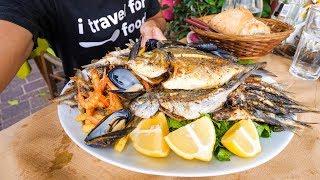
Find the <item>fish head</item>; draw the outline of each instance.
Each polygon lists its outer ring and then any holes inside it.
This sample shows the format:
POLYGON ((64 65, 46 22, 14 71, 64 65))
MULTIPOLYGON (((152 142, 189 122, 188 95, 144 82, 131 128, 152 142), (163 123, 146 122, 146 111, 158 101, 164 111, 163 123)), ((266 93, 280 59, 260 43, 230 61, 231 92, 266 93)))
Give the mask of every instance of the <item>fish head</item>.
POLYGON ((129 106, 131 111, 136 116, 143 118, 149 118, 156 114, 158 112, 160 105, 156 96, 156 94, 150 93, 146 93, 138 97, 131 102, 129 106))
POLYGON ((128 61, 128 66, 139 76, 143 79, 145 80, 158 78, 164 74, 169 70, 170 66, 170 61, 172 58, 170 52, 167 52, 160 49, 156 49, 154 50, 149 52, 145 52, 135 58, 128 61))

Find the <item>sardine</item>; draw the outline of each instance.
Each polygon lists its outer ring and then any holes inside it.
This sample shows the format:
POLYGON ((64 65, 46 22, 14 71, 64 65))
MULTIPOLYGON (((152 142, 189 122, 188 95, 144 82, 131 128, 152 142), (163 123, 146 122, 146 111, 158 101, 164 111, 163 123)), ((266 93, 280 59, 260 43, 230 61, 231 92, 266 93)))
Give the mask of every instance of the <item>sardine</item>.
POLYGON ((266 113, 262 111, 258 110, 254 110, 252 111, 248 109, 234 108, 236 109, 222 109, 213 113, 212 114, 212 119, 215 121, 237 121, 246 119, 248 120, 249 119, 254 121, 266 123, 272 125, 277 125, 283 127, 284 129, 293 130, 296 128, 301 128, 306 127, 311 128, 311 124, 317 124, 315 123, 298 121, 294 119, 292 114, 289 114, 285 116, 281 116, 271 113, 266 113))
POLYGON ((70 87, 72 88, 68 88, 64 93, 59 96, 52 99, 51 98, 51 102, 58 103, 60 103, 64 101, 72 100, 77 93, 77 89, 74 87, 70 87))

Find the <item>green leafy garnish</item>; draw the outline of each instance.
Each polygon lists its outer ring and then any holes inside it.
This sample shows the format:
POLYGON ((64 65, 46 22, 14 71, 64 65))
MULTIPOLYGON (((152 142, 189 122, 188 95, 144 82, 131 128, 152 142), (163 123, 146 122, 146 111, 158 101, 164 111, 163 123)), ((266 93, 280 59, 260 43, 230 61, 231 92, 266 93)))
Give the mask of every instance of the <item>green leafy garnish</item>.
POLYGON ((226 132, 231 128, 234 123, 235 122, 225 121, 218 121, 220 122, 213 121, 214 123, 216 135, 216 142, 214 148, 214 154, 216 158, 220 161, 229 161, 231 156, 232 156, 232 153, 224 147, 221 143, 221 139, 226 132))
POLYGON ((272 132, 280 132, 285 130, 283 127, 275 125, 269 125, 270 128, 272 132))
POLYGON ((271 137, 271 130, 268 124, 261 124, 255 123, 256 128, 260 137, 264 138, 268 138, 271 137))
POLYGON ((256 63, 251 59, 242 59, 237 62, 237 63, 241 65, 250 65, 256 63))
MULTIPOLYGON (((194 121, 195 120, 185 120, 181 121, 171 118, 167 118, 167 121, 170 132, 182 127, 194 121)), ((206 116, 208 116, 211 120, 211 116, 208 114, 202 114, 201 117, 206 116)))
POLYGON ((221 139, 223 135, 227 132, 234 123, 232 122, 226 121, 222 121, 216 122, 214 121, 216 136, 217 138, 221 139))
POLYGON ((220 161, 230 161, 230 159, 232 155, 232 153, 230 151, 223 147, 217 147, 217 148, 214 152, 215 157, 220 161))
POLYGON ((167 120, 170 132, 175 130, 188 124, 193 121, 191 120, 179 121, 175 119, 171 118, 167 118, 167 120))

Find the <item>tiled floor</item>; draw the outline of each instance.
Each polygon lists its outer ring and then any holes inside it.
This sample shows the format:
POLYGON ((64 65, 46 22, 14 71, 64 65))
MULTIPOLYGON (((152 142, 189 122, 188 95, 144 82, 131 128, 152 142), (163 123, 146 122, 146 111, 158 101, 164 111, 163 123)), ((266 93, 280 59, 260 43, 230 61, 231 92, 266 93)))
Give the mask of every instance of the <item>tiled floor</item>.
POLYGON ((33 113, 41 109, 49 104, 49 97, 48 88, 37 67, 34 61, 30 60, 30 64, 32 68, 31 74, 24 80, 15 77, 6 88, 0 95, 0 130, 4 129, 21 120, 33 113))

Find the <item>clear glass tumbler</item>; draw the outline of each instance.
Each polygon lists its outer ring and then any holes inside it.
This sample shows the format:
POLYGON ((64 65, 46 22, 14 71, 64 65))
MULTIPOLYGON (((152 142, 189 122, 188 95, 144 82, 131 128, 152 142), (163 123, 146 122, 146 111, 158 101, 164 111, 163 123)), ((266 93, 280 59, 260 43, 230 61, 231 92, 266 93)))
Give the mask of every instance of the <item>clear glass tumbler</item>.
POLYGON ((289 70, 291 74, 297 77, 307 80, 317 80, 320 76, 320 6, 314 4, 310 9, 306 20, 306 24, 302 33, 296 52, 293 59, 293 62, 289 70))

